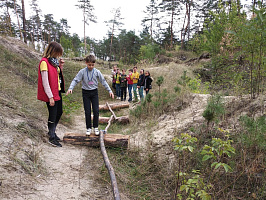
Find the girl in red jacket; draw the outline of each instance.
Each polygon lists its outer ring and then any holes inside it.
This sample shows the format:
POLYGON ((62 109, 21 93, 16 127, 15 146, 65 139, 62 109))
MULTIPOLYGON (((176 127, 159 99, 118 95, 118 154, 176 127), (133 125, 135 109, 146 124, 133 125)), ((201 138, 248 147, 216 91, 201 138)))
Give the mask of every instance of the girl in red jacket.
POLYGON ((40 62, 38 72, 38 90, 37 99, 46 102, 49 114, 48 121, 48 127, 49 143, 54 146, 61 147, 63 146, 59 143, 60 139, 55 133, 56 127, 61 117, 63 112, 62 105, 62 98, 61 93, 65 93, 64 82, 64 77, 63 79, 62 69, 64 62, 62 59, 58 62, 58 57, 62 56, 63 50, 60 44, 56 42, 50 42, 43 54, 43 57, 40 62))

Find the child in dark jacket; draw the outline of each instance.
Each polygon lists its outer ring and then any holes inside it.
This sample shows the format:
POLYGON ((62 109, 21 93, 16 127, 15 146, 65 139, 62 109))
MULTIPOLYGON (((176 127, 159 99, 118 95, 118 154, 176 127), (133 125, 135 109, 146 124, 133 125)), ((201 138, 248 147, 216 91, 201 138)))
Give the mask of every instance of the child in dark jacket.
POLYGON ((140 75, 138 80, 137 87, 139 92, 140 100, 142 101, 144 97, 143 93, 144 85, 145 78, 144 73, 144 69, 141 69, 140 71, 140 75))
POLYGON ((146 92, 146 96, 148 94, 150 89, 152 88, 151 84, 153 80, 150 75, 149 71, 146 71, 145 74, 144 89, 146 92))
POLYGON ((132 93, 133 83, 133 79, 132 72, 133 74, 133 69, 129 69, 129 73, 127 77, 128 84, 128 88, 129 96, 128 102, 131 102, 132 100, 132 93))
POLYGON ((127 87, 127 75, 125 74, 126 70, 124 69, 122 69, 122 73, 120 77, 119 78, 121 91, 120 95, 121 93, 121 101, 126 101, 127 87))

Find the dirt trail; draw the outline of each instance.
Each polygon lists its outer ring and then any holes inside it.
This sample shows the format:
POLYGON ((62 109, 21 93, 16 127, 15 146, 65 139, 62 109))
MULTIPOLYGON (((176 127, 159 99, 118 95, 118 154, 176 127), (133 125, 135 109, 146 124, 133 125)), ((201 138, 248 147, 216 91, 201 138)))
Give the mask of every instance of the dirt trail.
MULTIPOLYGON (((35 186, 36 190, 32 193, 25 195, 22 199, 49 199, 53 200, 80 199, 113 199, 112 194, 109 187, 107 185, 106 187, 95 185, 94 176, 96 172, 95 167, 101 167, 103 163, 100 160, 101 158, 100 149, 92 149, 85 146, 75 146, 62 143, 63 147, 61 148, 53 147, 47 143, 42 145, 42 158, 46 166, 47 172, 47 176, 39 175, 37 179, 39 179, 35 186), (95 163, 95 159, 99 158, 99 163, 95 163), (89 156, 91 159, 87 160, 89 156)), ((60 138, 63 138, 65 132, 84 132, 85 128, 85 121, 82 116, 75 117, 74 127, 71 129, 66 129, 66 127, 59 125, 57 129, 57 133, 60 138)))

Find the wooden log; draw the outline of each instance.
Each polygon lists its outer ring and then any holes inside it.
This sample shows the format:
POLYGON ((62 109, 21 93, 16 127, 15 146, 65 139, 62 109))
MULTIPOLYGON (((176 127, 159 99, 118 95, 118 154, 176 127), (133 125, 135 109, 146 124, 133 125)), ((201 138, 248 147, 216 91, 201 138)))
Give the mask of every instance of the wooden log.
MULTIPOLYGON (((118 109, 125 108, 129 108, 129 103, 127 102, 121 102, 123 103, 119 103, 109 104, 109 105, 113 110, 118 109)), ((109 107, 106 105, 99 105, 99 110, 109 110, 109 107)))
MULTIPOLYGON (((121 117, 117 117, 115 121, 115 119, 112 119, 112 122, 116 121, 122 124, 127 124, 131 121, 129 121, 129 116, 119 116, 121 117)), ((107 124, 109 120, 109 117, 99 117, 99 123, 102 124, 107 124)), ((93 116, 91 116, 91 119, 93 119, 93 116)))
MULTIPOLYGON (((86 136, 84 132, 84 134, 76 133, 66 133, 63 138, 63 140, 65 143, 77 145, 86 145, 92 147, 99 147, 100 145, 99 138, 100 137, 93 134, 89 136, 86 136)), ((116 134, 105 134, 104 137, 104 141, 106 146, 109 147, 126 148, 124 149, 128 148, 129 138, 129 136, 128 135, 116 134)))
MULTIPOLYGON (((110 178, 113 192, 114 198, 116 200, 120 200, 120 196, 118 188, 116 179, 114 170, 111 164, 109 159, 105 148, 104 137, 103 131, 101 129, 100 134, 100 145, 101 151, 105 164, 106 167, 108 171, 110 178)), ((110 125, 113 115, 112 115, 108 124, 109 125, 110 125)), ((107 129, 108 128, 104 129, 107 130, 107 129)))

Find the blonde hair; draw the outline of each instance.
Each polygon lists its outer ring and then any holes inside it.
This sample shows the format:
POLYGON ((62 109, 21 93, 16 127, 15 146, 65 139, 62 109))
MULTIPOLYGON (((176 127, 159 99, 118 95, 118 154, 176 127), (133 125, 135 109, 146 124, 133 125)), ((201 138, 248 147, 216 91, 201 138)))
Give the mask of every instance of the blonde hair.
POLYGON ((63 48, 62 47, 59 43, 55 42, 53 42, 49 43, 49 44, 45 50, 43 54, 43 57, 48 58, 52 57, 56 58, 60 56, 62 56, 63 52, 63 48))

